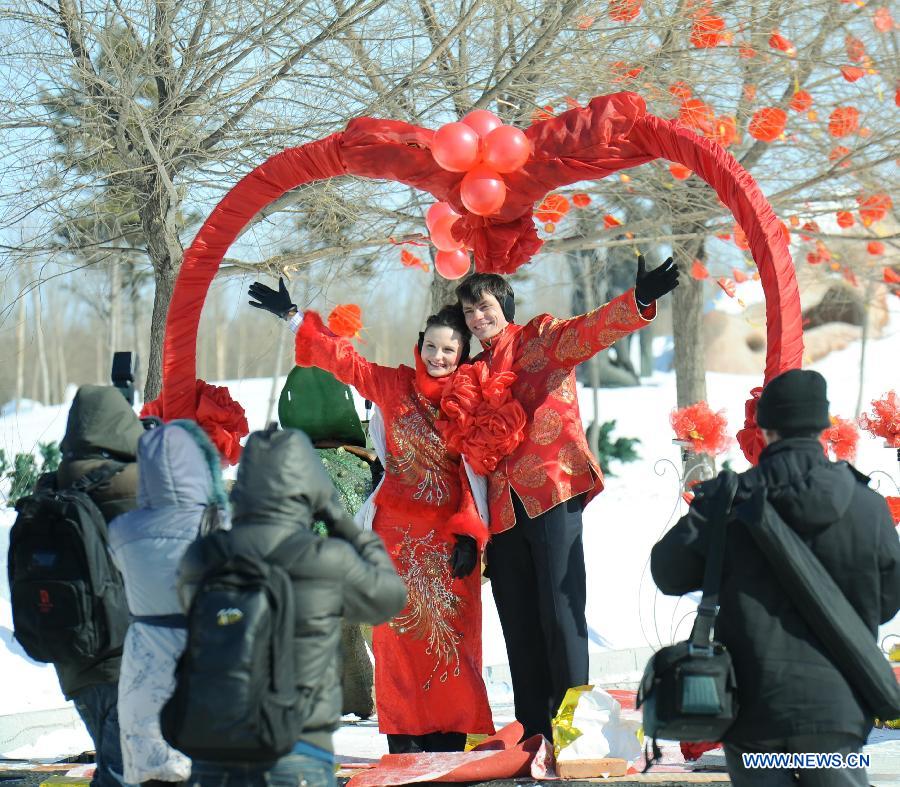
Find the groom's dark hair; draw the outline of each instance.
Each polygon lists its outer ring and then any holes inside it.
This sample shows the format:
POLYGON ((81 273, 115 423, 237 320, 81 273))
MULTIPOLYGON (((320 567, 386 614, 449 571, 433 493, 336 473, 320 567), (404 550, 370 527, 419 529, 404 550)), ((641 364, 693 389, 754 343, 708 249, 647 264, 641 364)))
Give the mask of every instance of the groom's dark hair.
POLYGON ((515 315, 515 305, 513 289, 506 279, 497 274, 489 273, 475 273, 463 281, 456 289, 456 294, 460 305, 477 303, 485 293, 492 295, 499 303, 507 321, 512 322, 515 315))

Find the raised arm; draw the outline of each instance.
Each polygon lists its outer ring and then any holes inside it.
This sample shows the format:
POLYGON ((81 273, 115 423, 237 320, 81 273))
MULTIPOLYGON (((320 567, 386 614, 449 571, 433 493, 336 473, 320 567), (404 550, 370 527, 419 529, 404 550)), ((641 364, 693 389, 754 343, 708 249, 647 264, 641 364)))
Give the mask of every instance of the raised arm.
POLYGON ((376 403, 383 403, 387 392, 397 386, 399 373, 396 368, 383 366, 369 362, 359 354, 348 340, 333 333, 322 321, 320 316, 315 311, 299 312, 292 302, 282 279, 279 279, 279 291, 274 290, 258 282, 251 284, 248 294, 256 301, 250 301, 250 305, 267 311, 287 321, 291 330, 296 334, 295 347, 295 361, 298 366, 320 368, 333 374, 337 379, 354 387, 364 397, 376 403))
POLYGON ((647 272, 642 255, 638 260, 638 266, 636 286, 607 303, 585 314, 560 321, 548 316, 537 318, 536 326, 541 346, 551 364, 564 367, 572 367, 589 359, 602 350, 608 348, 620 339, 645 326, 655 318, 656 312, 655 300, 678 286, 678 269, 671 257, 653 271, 647 272))

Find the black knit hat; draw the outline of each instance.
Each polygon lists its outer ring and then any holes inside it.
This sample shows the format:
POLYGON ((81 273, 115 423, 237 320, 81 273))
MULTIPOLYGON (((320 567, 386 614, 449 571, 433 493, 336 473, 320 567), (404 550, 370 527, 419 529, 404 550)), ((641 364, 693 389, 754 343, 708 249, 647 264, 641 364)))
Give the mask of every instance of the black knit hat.
POLYGON ((829 405, 826 394, 826 382, 823 376, 815 371, 794 369, 786 372, 771 380, 765 387, 757 404, 756 418, 759 428, 779 431, 783 430, 794 432, 802 430, 821 431, 830 426, 829 405))

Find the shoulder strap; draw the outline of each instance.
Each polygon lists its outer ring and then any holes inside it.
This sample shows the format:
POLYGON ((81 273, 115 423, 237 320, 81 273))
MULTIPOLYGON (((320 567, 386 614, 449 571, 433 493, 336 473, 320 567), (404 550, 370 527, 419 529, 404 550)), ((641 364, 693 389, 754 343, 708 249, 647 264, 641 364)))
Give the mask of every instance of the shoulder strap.
POLYGON ((89 493, 106 482, 125 468, 126 464, 118 462, 107 462, 101 466, 87 473, 72 484, 69 489, 86 493, 89 493))
POLYGON ((694 648, 709 648, 713 640, 713 631, 719 608, 718 601, 720 591, 726 529, 730 511, 738 485, 738 478, 735 472, 725 470, 720 475, 720 482, 712 502, 712 511, 709 519, 710 539, 703 582, 703 593, 689 643, 694 648))

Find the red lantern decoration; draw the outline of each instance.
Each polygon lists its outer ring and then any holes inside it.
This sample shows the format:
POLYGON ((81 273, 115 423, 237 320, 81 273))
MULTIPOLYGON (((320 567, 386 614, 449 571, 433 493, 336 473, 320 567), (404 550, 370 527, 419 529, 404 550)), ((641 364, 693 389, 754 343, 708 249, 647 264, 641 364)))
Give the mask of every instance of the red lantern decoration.
POLYGON ((873 23, 876 30, 880 33, 886 33, 890 32, 894 29, 895 24, 890 11, 887 7, 880 7, 873 13, 873 23))
POLYGON ((749 250, 749 243, 741 226, 737 223, 735 223, 733 229, 734 242, 737 248, 741 250, 749 250))
POLYGON ((891 267, 885 267, 883 270, 883 282, 890 284, 900 284, 900 274, 891 267))
POLYGON ((840 68, 843 78, 848 82, 853 83, 865 75, 865 69, 855 66, 844 66, 840 68))
POLYGON ((479 165, 468 172, 463 178, 460 185, 460 198, 467 210, 477 215, 486 216, 493 214, 502 207, 506 194, 506 185, 501 176, 495 171, 483 165, 479 165))
POLYGON ((718 277, 716 282, 719 286, 730 298, 735 298, 736 290, 735 282, 725 277, 718 277))
POLYGON ((853 215, 848 211, 838 211, 836 214, 836 221, 839 226, 844 229, 851 227, 854 223, 853 215))
POLYGON ((857 201, 859 205, 859 212, 862 223, 867 227, 885 218, 888 212, 893 206, 891 197, 885 193, 878 193, 865 198, 857 197, 857 201))
POLYGON ((421 258, 405 249, 401 251, 401 263, 406 267, 415 268, 419 268, 424 271, 429 271, 429 266, 421 258))
POLYGON ((612 20, 620 22, 628 22, 633 20, 640 14, 641 10, 642 0, 610 0, 609 7, 609 15, 612 20))
POLYGON ((361 318, 361 310, 359 306, 355 304, 343 304, 337 306, 332 310, 327 319, 328 326, 333 333, 339 336, 347 338, 353 338, 358 336, 363 326, 361 318))
POLYGON ((766 107, 756 111, 751 119, 748 129, 748 133, 757 140, 768 142, 773 142, 783 133, 787 118, 786 111, 776 107, 766 107))
POLYGON ((732 272, 735 282, 740 283, 744 283, 750 279, 745 272, 741 270, 736 268, 732 268, 732 272))
POLYGON ((439 219, 434 225, 431 232, 431 240, 435 247, 442 251, 454 251, 463 248, 463 242, 455 239, 452 234, 452 227, 458 221, 459 217, 455 215, 446 215, 439 219))
POLYGON ((690 272, 691 277, 697 280, 703 280, 709 278, 709 271, 699 260, 695 259, 692 264, 690 272))
POLYGON ((879 241, 870 241, 867 245, 867 250, 869 254, 875 256, 881 255, 885 252, 885 247, 883 243, 879 241))
MULTIPOLYGON (((843 159, 851 153, 850 149, 844 146, 836 146, 829 152, 829 160, 834 161, 843 159)), ((851 163, 848 161, 842 161, 839 165, 841 167, 847 167, 851 163)))
POLYGON ((575 206, 579 208, 583 208, 587 206, 591 203, 591 198, 588 194, 584 193, 577 193, 572 195, 572 202, 575 206))
POLYGON ((616 226, 621 226, 622 222, 615 217, 610 214, 606 214, 603 220, 605 229, 609 229, 616 226))
POLYGON ((866 55, 864 42, 850 34, 845 36, 845 44, 848 57, 852 62, 861 62, 866 55))
POLYGON ((474 130, 483 141, 493 130, 503 125, 502 120, 493 113, 487 110, 481 109, 471 111, 462 118, 461 122, 465 124, 474 130))
POLYGON ((789 108, 797 112, 806 112, 813 106, 813 99, 810 93, 804 90, 800 90, 795 92, 793 97, 789 105, 789 108))
POLYGON ((678 163, 673 162, 669 164, 669 169, 672 176, 678 180, 686 180, 693 174, 692 170, 678 163))
POLYGON ((683 100, 689 99, 692 95, 692 90, 689 85, 682 81, 678 81, 669 86, 668 91, 673 97, 683 100))
POLYGON ((725 27, 725 22, 723 18, 715 15, 704 14, 696 18, 692 26, 690 37, 690 41, 693 46, 699 48, 712 48, 717 46, 723 41, 724 37, 723 31, 725 27))
POLYGON ((720 117, 716 117, 713 123, 713 130, 706 135, 717 143, 726 148, 735 141, 737 134, 736 121, 734 117, 730 116, 724 116, 720 117))
POLYGON ((838 107, 830 114, 828 129, 830 135, 836 138, 844 137, 856 131, 859 127, 860 112, 854 106, 847 106, 845 107, 838 107))
POLYGON ((713 111, 706 103, 699 99, 693 98, 689 98, 682 102, 681 106, 678 113, 678 119, 684 124, 697 129, 706 130, 710 129, 715 116, 713 111))
POLYGON ((453 251, 438 251, 435 256, 435 268, 438 273, 446 279, 451 280, 459 279, 467 273, 471 264, 468 252, 461 250, 453 251))
POLYGON ((448 202, 436 202, 430 206, 426 214, 425 223, 430 232, 438 220, 447 215, 453 215, 459 218, 459 214, 455 212, 448 202))
POLYGON ((757 56, 757 52, 753 47, 746 43, 742 43, 739 47, 739 57, 746 59, 751 59, 757 56))
POLYGON ((518 128, 511 126, 500 126, 489 133, 483 142, 483 159, 484 165, 499 173, 509 173, 521 168, 527 161, 531 153, 531 145, 526 135, 518 128))
POLYGON ((436 131, 432 140, 431 149, 434 160, 441 168, 453 172, 465 172, 469 170, 477 163, 479 156, 479 138, 477 133, 469 126, 461 122, 447 123, 436 131))
POLYGON ((539 221, 545 222, 558 223, 562 218, 570 209, 569 201, 562 194, 550 194, 545 198, 537 209, 534 214, 539 221))
POLYGON ((791 56, 792 56, 796 53, 796 49, 791 42, 776 31, 772 33, 768 41, 770 47, 777 50, 782 51, 791 56))

